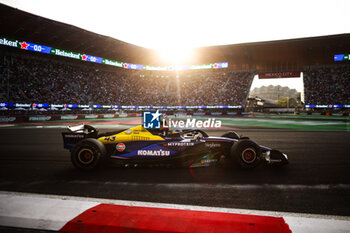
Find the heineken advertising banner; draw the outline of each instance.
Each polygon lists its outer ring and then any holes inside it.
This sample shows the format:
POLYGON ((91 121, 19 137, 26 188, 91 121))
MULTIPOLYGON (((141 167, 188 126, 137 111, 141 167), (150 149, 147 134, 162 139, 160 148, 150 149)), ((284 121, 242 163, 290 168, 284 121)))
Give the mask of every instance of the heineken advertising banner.
POLYGON ((14 47, 20 49, 32 51, 43 53, 75 59, 90 62, 108 65, 126 69, 140 70, 161 71, 175 71, 188 70, 211 69, 215 69, 228 68, 228 62, 215 63, 198 65, 184 65, 162 66, 153 66, 138 64, 134 64, 107 59, 86 54, 69 51, 42 45, 37 44, 25 41, 21 41, 7 38, 3 37, 0 37, 0 44, 5 46, 14 47))

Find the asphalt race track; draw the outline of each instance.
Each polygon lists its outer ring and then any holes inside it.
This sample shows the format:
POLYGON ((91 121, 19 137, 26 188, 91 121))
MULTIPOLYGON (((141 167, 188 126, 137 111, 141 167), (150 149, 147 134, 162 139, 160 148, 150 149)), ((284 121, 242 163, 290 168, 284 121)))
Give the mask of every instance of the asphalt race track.
MULTIPOLYGON (((77 171, 71 163, 69 152, 63 149, 61 134, 63 129, 43 129, 3 128, 0 131, 0 190, 48 194, 52 194, 129 200, 236 208, 321 214, 350 216, 350 155, 349 148, 350 132, 320 131, 301 131, 259 128, 243 128, 237 129, 238 133, 246 135, 263 145, 278 149, 288 154, 291 163, 286 167, 282 168, 262 166, 250 171, 233 169, 232 167, 200 168, 194 169, 164 168, 130 168, 118 167, 111 161, 100 169, 90 173, 77 171)), ((210 135, 220 136, 224 131, 209 131, 210 135)))

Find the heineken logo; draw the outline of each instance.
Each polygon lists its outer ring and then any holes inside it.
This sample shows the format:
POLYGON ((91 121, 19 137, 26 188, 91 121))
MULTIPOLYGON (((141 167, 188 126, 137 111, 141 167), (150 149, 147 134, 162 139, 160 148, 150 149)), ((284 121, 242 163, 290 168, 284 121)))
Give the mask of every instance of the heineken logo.
POLYGON ((0 40, 0 44, 13 47, 18 47, 18 41, 16 40, 17 41, 7 39, 5 38, 1 38, 0 40))
POLYGON ((82 60, 86 61, 87 57, 84 53, 83 55, 81 55, 82 60))
POLYGON ((68 57, 76 59, 80 59, 80 57, 81 55, 76 53, 64 51, 64 50, 55 49, 54 51, 53 49, 54 54, 60 56, 68 57))
POLYGON ((102 63, 109 65, 115 66, 118 67, 123 67, 123 63, 116 61, 105 59, 103 59, 102 63))

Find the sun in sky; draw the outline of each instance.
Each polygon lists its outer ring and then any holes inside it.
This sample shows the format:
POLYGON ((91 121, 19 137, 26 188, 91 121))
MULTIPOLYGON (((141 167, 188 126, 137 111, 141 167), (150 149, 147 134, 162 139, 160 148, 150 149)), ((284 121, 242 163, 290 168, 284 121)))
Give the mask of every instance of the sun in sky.
POLYGON ((193 49, 184 47, 185 46, 178 46, 174 45, 173 47, 169 47, 159 48, 156 50, 161 59, 164 59, 165 62, 169 64, 175 65, 182 64, 190 64, 191 60, 193 60, 194 56, 194 52, 193 49))

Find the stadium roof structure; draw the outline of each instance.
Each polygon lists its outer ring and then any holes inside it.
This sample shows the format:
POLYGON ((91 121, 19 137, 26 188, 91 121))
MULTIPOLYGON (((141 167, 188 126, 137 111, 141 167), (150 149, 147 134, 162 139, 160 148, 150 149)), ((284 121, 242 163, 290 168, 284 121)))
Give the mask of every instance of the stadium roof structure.
MULTIPOLYGON (((217 46, 203 47, 195 49, 196 57, 192 64, 204 64, 216 62, 229 62, 229 68, 237 70, 255 69, 260 72, 300 71, 305 66, 330 64, 335 63, 333 59, 335 54, 350 53, 350 33, 346 34, 333 35, 318 37, 262 42, 229 45, 217 46)), ((110 37, 97 34, 77 27, 38 16, 1 4, 0 5, 0 33, 5 37, 22 40, 76 52, 82 52, 96 56, 131 63, 149 65, 172 65, 170 64, 164 64, 156 54, 155 50, 145 48, 121 41, 110 37)))

